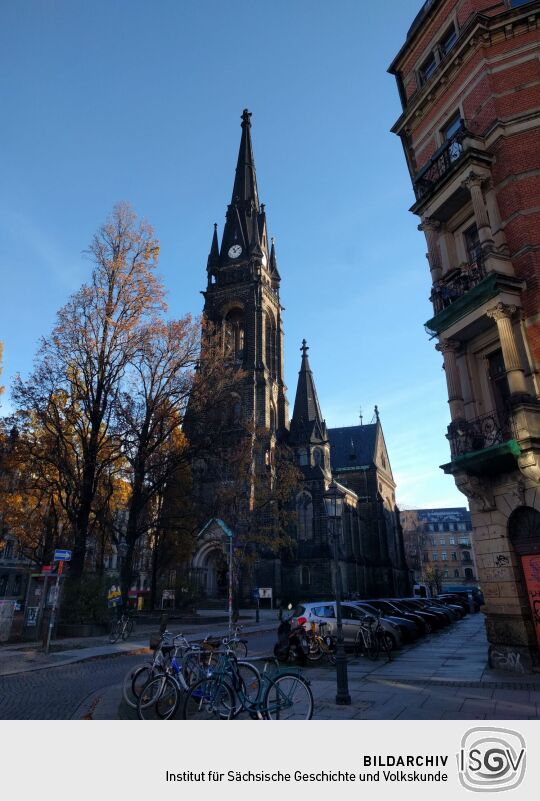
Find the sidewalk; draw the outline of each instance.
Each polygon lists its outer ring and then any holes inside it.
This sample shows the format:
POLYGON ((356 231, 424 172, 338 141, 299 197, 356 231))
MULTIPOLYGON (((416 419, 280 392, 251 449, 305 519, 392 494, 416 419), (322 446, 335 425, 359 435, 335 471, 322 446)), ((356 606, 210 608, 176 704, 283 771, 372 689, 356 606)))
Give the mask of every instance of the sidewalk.
MULTIPOLYGON (((131 639, 112 644, 107 641, 106 637, 70 638, 52 640, 50 653, 45 655, 41 643, 28 643, 0 646, 0 677, 35 671, 118 654, 148 653, 150 636, 156 633, 158 624, 141 627, 137 627, 131 639)), ((192 624, 182 626, 181 621, 170 621, 169 629, 176 634, 181 633, 196 640, 211 635, 223 635, 228 629, 227 622, 192 624)), ((260 610, 260 623, 255 623, 255 610, 241 610, 239 621, 245 634, 277 629, 277 610, 260 610)), ((199 610, 201 617, 209 618, 216 617, 223 618, 224 612, 217 610, 199 610)))
MULTIPOLYGON (((451 627, 397 653, 391 662, 371 662, 364 657, 348 658, 349 689, 352 701, 351 706, 339 706, 335 704, 336 684, 335 668, 329 665, 307 666, 304 672, 310 681, 315 701, 314 719, 399 719, 414 720, 456 719, 473 720, 540 719, 540 675, 520 675, 487 669, 487 645, 483 614, 469 615, 451 627)), ((85 701, 75 713, 74 718, 111 719, 136 719, 136 712, 121 702, 121 685, 109 687, 85 701)))

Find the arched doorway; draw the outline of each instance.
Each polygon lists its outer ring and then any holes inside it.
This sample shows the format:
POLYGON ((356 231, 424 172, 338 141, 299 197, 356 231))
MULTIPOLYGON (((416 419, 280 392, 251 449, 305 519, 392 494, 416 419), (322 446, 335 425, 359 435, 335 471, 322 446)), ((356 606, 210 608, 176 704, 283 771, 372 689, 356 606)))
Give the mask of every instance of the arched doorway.
POLYGON ((535 628, 537 643, 540 649, 540 512, 531 507, 522 506, 516 509, 510 516, 508 525, 509 537, 516 552, 521 561, 525 592, 527 595, 531 610, 533 624, 535 628))
POLYGON ((192 573, 196 577, 201 594, 208 598, 227 598, 228 586, 228 566, 227 559, 221 542, 214 541, 205 544, 196 552, 192 564, 192 573))

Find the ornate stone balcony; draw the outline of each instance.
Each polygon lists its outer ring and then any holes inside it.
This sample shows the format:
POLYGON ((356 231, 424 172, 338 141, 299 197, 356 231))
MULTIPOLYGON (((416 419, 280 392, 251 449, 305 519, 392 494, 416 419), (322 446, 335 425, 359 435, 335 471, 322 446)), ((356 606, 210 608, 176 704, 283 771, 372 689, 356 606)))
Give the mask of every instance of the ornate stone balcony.
POLYGON ((450 443, 452 456, 458 456, 492 447, 506 442, 514 438, 513 424, 510 416, 503 416, 496 410, 469 421, 454 421, 448 427, 447 437, 450 443))
POLYGON ((486 272, 480 250, 476 257, 471 262, 462 264, 457 268, 446 274, 444 278, 434 284, 430 298, 436 315, 445 309, 471 289, 479 284, 486 276, 486 272))

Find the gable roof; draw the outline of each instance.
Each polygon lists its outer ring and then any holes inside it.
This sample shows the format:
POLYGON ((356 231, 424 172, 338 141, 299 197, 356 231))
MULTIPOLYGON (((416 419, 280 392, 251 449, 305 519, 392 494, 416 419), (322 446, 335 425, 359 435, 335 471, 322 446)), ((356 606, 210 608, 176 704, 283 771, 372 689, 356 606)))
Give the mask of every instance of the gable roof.
POLYGON ((337 428, 332 428, 328 430, 331 448, 330 449, 331 464, 333 470, 344 469, 371 465, 374 463, 378 423, 337 428))

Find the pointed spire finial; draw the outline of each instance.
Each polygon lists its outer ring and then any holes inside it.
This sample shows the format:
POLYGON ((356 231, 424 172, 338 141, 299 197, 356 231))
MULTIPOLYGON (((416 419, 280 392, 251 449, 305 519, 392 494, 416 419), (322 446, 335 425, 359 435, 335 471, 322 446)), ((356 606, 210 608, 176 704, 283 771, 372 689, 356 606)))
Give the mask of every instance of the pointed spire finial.
POLYGON ((361 406, 360 405, 359 412, 360 424, 362 427, 363 423, 363 411, 361 406))
POLYGON ((309 348, 305 339, 302 340, 302 345, 300 349, 302 353, 302 359, 307 358, 307 352, 309 348))
POLYGON ((380 422, 380 418, 378 406, 376 404, 374 408, 375 417, 377 422, 380 422))
POLYGON ((249 127, 251 126, 251 122, 250 119, 252 115, 253 114, 247 110, 249 109, 245 108, 242 113, 242 127, 248 126, 249 127))

